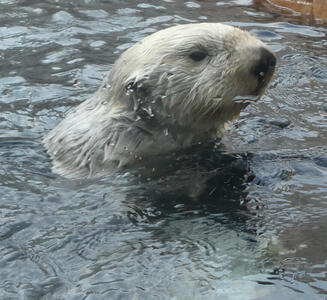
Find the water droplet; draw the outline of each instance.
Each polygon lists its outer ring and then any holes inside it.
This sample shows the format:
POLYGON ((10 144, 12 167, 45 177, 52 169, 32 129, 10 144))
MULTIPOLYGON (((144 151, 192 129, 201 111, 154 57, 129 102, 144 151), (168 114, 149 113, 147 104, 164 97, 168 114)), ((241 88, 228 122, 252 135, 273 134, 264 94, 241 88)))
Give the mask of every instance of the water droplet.
POLYGON ((152 110, 151 106, 146 107, 148 108, 143 108, 143 109, 148 115, 148 116, 152 118, 153 116, 154 118, 154 114, 152 110))
POLYGON ((106 82, 103 86, 103 89, 109 89, 112 87, 107 83, 106 82))

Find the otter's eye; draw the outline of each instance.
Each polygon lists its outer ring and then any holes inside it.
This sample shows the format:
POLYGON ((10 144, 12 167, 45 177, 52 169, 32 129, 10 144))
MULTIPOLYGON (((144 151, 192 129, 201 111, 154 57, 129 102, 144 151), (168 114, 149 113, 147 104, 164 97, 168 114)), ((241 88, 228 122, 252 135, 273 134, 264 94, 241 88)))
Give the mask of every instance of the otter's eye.
POLYGON ((188 56, 192 59, 192 60, 198 62, 204 59, 207 55, 207 53, 202 51, 195 51, 193 52, 188 56))

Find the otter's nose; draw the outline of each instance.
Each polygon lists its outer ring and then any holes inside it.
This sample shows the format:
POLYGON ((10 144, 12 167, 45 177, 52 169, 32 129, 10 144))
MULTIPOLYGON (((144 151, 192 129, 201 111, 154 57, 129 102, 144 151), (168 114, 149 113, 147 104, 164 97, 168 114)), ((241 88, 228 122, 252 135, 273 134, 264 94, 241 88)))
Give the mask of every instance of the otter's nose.
POLYGON ((253 72, 256 77, 257 77, 259 84, 263 84, 268 80, 269 82, 270 76, 271 76, 276 64, 276 56, 267 49, 262 47, 260 47, 259 52, 259 59, 255 66, 254 67, 253 72))

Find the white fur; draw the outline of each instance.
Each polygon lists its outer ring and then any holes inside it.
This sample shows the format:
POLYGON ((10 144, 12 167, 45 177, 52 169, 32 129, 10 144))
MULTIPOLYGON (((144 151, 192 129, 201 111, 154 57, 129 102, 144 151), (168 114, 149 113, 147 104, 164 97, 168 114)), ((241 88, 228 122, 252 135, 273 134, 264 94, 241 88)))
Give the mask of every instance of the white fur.
POLYGON ((195 143, 204 141, 216 134, 222 134, 227 123, 238 117, 240 112, 246 105, 237 103, 232 99, 237 96, 244 96, 253 93, 257 86, 257 80, 250 70, 257 61, 260 47, 266 47, 266 45, 245 31, 226 25, 215 23, 201 23, 175 26, 152 34, 123 53, 113 67, 94 96, 82 103, 75 109, 45 137, 44 144, 53 160, 53 171, 67 177, 76 178, 96 176, 111 168, 120 167, 161 154, 187 147, 195 143), (188 57, 194 50, 205 50, 209 56, 197 63, 188 57))

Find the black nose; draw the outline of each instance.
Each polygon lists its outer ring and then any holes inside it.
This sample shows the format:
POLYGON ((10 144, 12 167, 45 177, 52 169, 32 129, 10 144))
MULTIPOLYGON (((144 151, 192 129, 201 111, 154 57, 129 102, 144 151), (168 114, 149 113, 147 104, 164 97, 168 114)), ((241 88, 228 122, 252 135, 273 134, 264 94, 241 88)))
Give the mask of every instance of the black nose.
POLYGON ((259 59, 253 70, 254 75, 258 78, 259 83, 263 82, 267 77, 267 75, 270 76, 272 71, 273 71, 276 64, 276 56, 267 49, 262 47, 258 50, 260 51, 259 58, 259 59))

